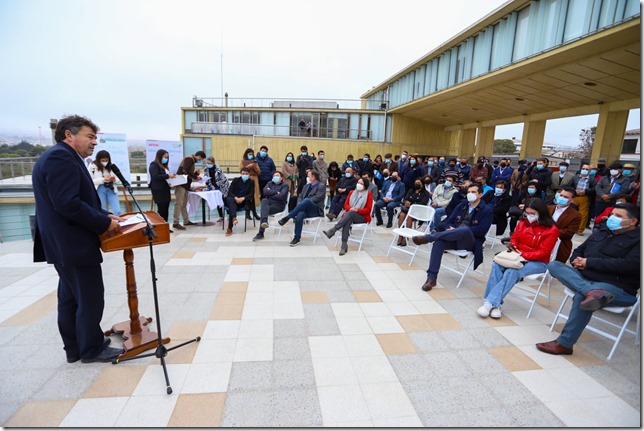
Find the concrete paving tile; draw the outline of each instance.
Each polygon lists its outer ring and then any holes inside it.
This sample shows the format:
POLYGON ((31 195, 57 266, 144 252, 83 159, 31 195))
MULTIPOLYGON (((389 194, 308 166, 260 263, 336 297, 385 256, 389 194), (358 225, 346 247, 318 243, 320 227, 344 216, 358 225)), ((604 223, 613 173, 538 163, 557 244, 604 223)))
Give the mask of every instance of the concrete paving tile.
POLYGON ((426 357, 420 354, 408 354, 406 355, 388 355, 388 358, 396 374, 401 382, 427 382, 427 376, 431 374, 432 368, 426 357))
POLYGON ((335 318, 331 317, 327 317, 323 318, 307 318, 306 323, 310 336, 336 335, 340 334, 340 330, 337 322, 335 318))
MULTIPOLYGON (((53 427, 59 427, 65 417, 76 404, 76 400, 53 400, 49 401, 30 401, 22 405, 9 419, 0 421, 4 427, 38 428, 53 427)), ((0 410, 5 410, 3 405, 0 410)))
POLYGON ((370 416, 372 420, 378 419, 399 417, 400 416, 415 416, 416 412, 401 385, 399 382, 381 382, 377 383, 361 384, 361 388, 370 416))
MULTIPOLYGON (((129 398, 113 426, 116 427, 165 427, 171 416, 178 398, 178 394, 167 395, 164 390, 161 395, 136 396, 129 398)), ((96 408, 92 411, 96 414, 96 408)))
POLYGON ((185 380, 181 388, 180 393, 184 394, 189 393, 201 393, 224 392, 228 389, 229 379, 231 372, 232 363, 224 363, 212 364, 192 364, 188 370, 185 380))
POLYGON ((280 338, 300 337, 304 337, 308 336, 308 330, 307 325, 305 320, 301 319, 280 319, 273 321, 273 333, 276 340, 280 338))
POLYGON ((236 362, 232 364, 232 368, 230 372, 229 387, 229 391, 256 391, 269 389, 273 387, 273 377, 272 373, 273 367, 272 363, 267 361, 260 362, 236 362))
POLYGON ((205 427, 219 427, 221 422, 226 394, 224 393, 205 393, 203 394, 180 394, 175 405, 173 413, 168 422, 168 427, 180 427, 184 428, 205 427))
POLYGON ((122 397, 130 397, 148 367, 144 365, 138 365, 131 363, 124 363, 117 366, 103 368, 100 373, 88 388, 82 395, 83 398, 122 397))
POLYGON ((311 359, 297 359, 293 360, 276 360, 272 362, 273 368, 273 387, 278 389, 293 388, 315 387, 316 383, 315 374, 312 361, 311 359))
POLYGON ((368 408, 359 384, 323 387, 318 387, 318 393, 324 426, 333 423, 341 423, 370 420, 370 416, 368 408))
POLYGON ((220 427, 262 427, 267 426, 273 422, 272 390, 264 391, 229 392, 226 397, 223 416, 220 427))
POLYGON ((273 416, 270 426, 275 427, 320 427, 323 425, 321 412, 319 405, 318 394, 314 387, 298 389, 290 389, 273 392, 272 396, 273 416))

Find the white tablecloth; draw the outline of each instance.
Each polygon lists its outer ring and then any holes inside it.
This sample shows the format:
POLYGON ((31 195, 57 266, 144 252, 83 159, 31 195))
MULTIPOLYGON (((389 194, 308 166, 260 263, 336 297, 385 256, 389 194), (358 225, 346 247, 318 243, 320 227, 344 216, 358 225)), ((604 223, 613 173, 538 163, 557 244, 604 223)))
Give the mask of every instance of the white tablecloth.
POLYGON ((187 209, 190 217, 196 216, 199 205, 201 199, 205 200, 208 204, 210 209, 212 210, 218 207, 223 207, 223 203, 222 194, 219 190, 211 190, 213 191, 188 192, 187 203, 187 209))

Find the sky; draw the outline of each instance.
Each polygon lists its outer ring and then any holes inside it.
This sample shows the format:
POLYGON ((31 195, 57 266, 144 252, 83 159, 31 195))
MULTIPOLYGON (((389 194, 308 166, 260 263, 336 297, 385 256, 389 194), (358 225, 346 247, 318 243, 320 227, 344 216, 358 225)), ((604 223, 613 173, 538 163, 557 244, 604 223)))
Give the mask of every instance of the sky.
MULTIPOLYGON (((222 89, 232 98, 295 98, 354 99, 417 60, 502 5, 505 0, 406 0, 391 3, 380 0, 327 0, 318 3, 286 0, 230 2, 207 0, 84 0, 0 0, 0 132, 38 136, 40 126, 43 134, 49 134, 49 119, 71 114, 87 115, 105 132, 127 134, 128 140, 179 140, 181 125, 181 107, 192 106, 192 97, 222 97, 222 89)), ((595 115, 547 122, 545 142, 559 145, 576 145, 581 128, 595 126, 597 119, 595 115)), ((497 127, 496 138, 521 138, 522 125, 497 127)), ((633 110, 629 119, 628 129, 640 127, 639 110, 633 110)))

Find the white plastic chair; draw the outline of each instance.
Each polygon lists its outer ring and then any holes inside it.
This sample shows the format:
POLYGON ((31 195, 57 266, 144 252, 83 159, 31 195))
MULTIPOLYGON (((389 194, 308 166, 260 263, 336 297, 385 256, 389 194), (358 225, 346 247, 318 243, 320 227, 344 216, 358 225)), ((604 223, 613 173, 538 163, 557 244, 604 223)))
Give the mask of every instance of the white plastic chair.
MULTIPOLYGON (((403 222, 403 227, 393 229, 394 237, 387 253, 388 257, 392 249, 395 249, 412 256, 409 263, 410 266, 420 247, 410 242, 412 237, 427 234, 429 231, 430 222, 433 218, 435 209, 430 206, 415 204, 411 205, 403 222), (424 228, 420 230, 405 227, 408 219, 413 219, 417 221, 425 221, 424 228), (409 248, 400 247, 395 245, 396 239, 400 236, 404 237, 408 241, 409 248)), ((426 252, 429 253, 429 251, 421 250, 426 252)))
POLYGON ((313 236, 313 244, 319 235, 320 226, 323 218, 321 217, 313 217, 311 218, 305 218, 303 221, 303 225, 302 234, 307 234, 313 236))
POLYGON ((285 205, 284 210, 278 213, 274 214, 268 216, 269 223, 269 227, 273 229, 273 232, 278 231, 278 238, 280 237, 282 229, 287 225, 282 226, 277 223, 280 219, 285 217, 288 213, 288 198, 285 205))
MULTIPOLYGON (((550 305, 550 295, 551 291, 552 277, 547 268, 546 271, 542 273, 533 274, 524 276, 524 280, 541 280, 539 285, 534 291, 531 287, 520 284, 515 285, 509 294, 516 298, 531 304, 527 314, 526 319, 529 319, 539 296, 547 298, 548 302, 548 308, 550 305), (547 295, 541 292, 541 291, 546 279, 548 279, 548 285, 547 283, 548 290, 547 295), (520 294, 514 291, 516 289, 526 292, 533 297, 531 298, 520 294)), ((556 258, 561 241, 558 239, 550 255, 550 262, 553 262, 556 258)))
POLYGON ((464 250, 448 250, 445 250, 445 252, 455 257, 456 268, 448 266, 441 262, 441 267, 447 270, 455 273, 461 276, 455 288, 459 288, 464 280, 468 270, 476 273, 485 276, 485 263, 484 259, 480 266, 482 268, 474 270, 474 254, 472 251, 464 250), (465 266, 458 260, 463 259, 467 260, 467 264, 465 266))
MULTIPOLYGON (((625 332, 635 336, 635 343, 639 345, 641 312, 640 305, 640 294, 638 293, 636 302, 633 306, 627 307, 604 307, 599 310, 615 314, 622 314, 626 311, 629 311, 622 325, 616 324, 602 317, 595 312, 592 314, 591 322, 596 321, 619 331, 617 334, 607 332, 589 324, 584 328, 599 335, 614 341, 613 346, 606 360, 612 359, 612 358, 622 337, 625 332), (635 330, 629 329, 627 327, 635 312, 637 312, 637 322, 635 330)), ((562 312, 564 306, 569 298, 574 298, 574 292, 567 288, 564 291, 565 296, 549 330, 552 332, 559 318, 567 320, 570 317, 562 312)))

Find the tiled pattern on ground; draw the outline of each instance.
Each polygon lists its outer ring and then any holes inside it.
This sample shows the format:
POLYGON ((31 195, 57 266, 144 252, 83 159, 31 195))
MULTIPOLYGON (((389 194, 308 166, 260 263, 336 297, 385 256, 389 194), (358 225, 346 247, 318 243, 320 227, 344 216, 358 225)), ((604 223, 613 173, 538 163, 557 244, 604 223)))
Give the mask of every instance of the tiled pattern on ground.
MULTIPOLYGON (((530 319, 525 319, 529 304, 511 296, 506 299, 501 320, 483 319, 476 314, 487 277, 471 273, 457 290, 458 275, 441 270, 437 288, 426 294, 420 288, 426 277, 427 254, 420 253, 409 266, 409 256, 393 250, 387 258, 391 231, 380 227, 369 233, 360 253, 352 242, 347 255, 340 256, 334 239, 304 237, 299 247, 288 247, 292 225, 287 225, 279 238, 269 229, 263 242, 250 242, 255 233, 250 223, 246 234, 238 224, 232 237, 224 237, 221 225, 191 227, 184 233, 175 233, 170 244, 155 247, 162 330, 171 340, 168 349, 188 341, 185 346, 169 351, 165 359, 173 394, 167 395, 162 365, 154 356, 112 364, 67 364, 55 323, 57 276, 52 266, 31 263, 31 241, 0 244, 0 356, 0 424, 9 427, 413 427, 563 427, 640 427, 640 348, 626 335, 612 361, 605 360, 611 345, 608 339, 585 333, 570 357, 549 356, 536 350, 533 343, 556 338, 548 329, 561 300, 563 287, 554 279, 549 309, 545 298, 540 298, 530 319)), ((108 253, 103 266, 106 287, 105 328, 129 318, 121 253, 108 253)), ((149 317, 154 308, 147 247, 134 250, 140 313, 149 317)), ((489 266, 492 252, 488 249, 485 256, 489 266)), ((122 341, 112 335, 114 346, 122 341)))

